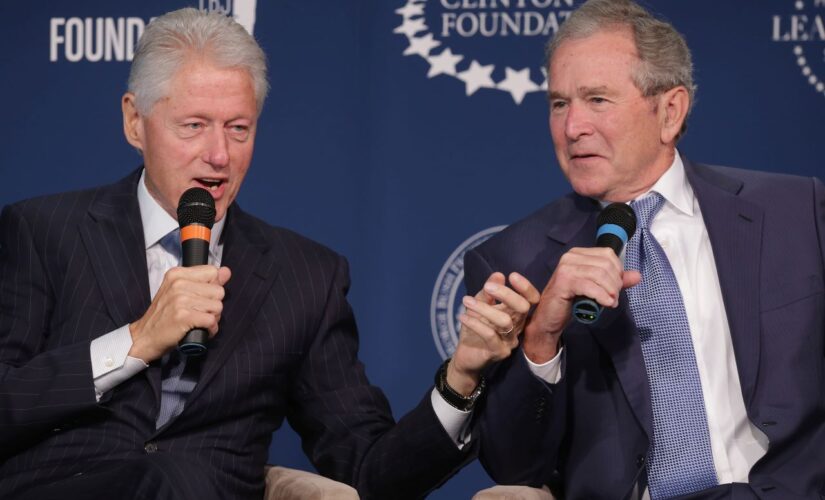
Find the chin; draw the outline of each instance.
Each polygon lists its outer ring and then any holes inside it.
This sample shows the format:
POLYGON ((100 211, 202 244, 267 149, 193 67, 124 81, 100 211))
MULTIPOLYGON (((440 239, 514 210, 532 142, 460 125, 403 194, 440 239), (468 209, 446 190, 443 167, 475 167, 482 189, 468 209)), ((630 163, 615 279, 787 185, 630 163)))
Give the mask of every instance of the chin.
POLYGON ((606 192, 605 187, 596 182, 585 180, 576 180, 574 179, 570 181, 573 189, 576 193, 582 196, 601 200, 605 196, 606 192))
POLYGON ((216 215, 215 222, 217 222, 224 218, 226 215, 226 211, 227 213, 226 207, 222 207, 218 206, 216 208, 216 215))

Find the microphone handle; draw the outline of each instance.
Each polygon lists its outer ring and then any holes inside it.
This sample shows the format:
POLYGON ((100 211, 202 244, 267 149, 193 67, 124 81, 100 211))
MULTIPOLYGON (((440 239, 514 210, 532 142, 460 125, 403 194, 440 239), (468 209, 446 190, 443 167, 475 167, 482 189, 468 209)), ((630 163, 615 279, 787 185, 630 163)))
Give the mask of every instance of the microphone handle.
POLYGON ((583 324, 591 324, 596 322, 599 318, 604 308, 594 300, 584 296, 578 296, 574 298, 574 303, 572 309, 572 314, 575 320, 583 324))
MULTIPOLYGON (((182 253, 182 267, 188 267, 208 264, 209 241, 199 238, 190 238, 183 241, 181 245, 182 253)), ((206 343, 209 337, 207 329, 202 328, 194 328, 187 333, 178 343, 178 350, 182 355, 189 356, 201 356, 205 354, 207 350, 206 343)))
MULTIPOLYGON (((597 322, 604 308, 593 299, 583 296, 578 296, 574 298, 572 310, 572 314, 575 320, 583 324, 591 324, 597 322)), ((618 257, 624 246, 624 241, 611 230, 607 231, 601 232, 597 238, 596 247, 607 247, 612 249, 618 257)))

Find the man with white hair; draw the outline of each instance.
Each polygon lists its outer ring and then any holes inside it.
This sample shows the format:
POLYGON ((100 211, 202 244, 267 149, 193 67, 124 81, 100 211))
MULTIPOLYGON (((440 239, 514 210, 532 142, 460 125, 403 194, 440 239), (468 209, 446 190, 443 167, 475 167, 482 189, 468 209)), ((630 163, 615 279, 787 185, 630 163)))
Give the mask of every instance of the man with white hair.
MULTIPOLYGON (((182 9, 154 19, 139 41, 122 107, 126 140, 142 154, 144 165, 118 183, 89 190, 32 199, 5 207, 0 220, 0 489, 4 498, 247 498, 262 495, 264 470, 271 437, 285 417, 302 438, 305 452, 322 475, 354 485, 363 498, 418 498, 441 483, 472 457, 478 442, 465 425, 484 386, 480 371, 489 363, 508 355, 515 340, 483 328, 465 332, 453 359, 439 370, 436 387, 396 425, 382 391, 370 385, 357 355, 358 335, 346 295, 349 285, 347 262, 333 251, 285 229, 272 227, 242 211, 234 202, 251 161, 257 122, 268 88, 265 57, 257 43, 239 24, 221 14, 182 9), (215 202, 216 221, 209 238, 209 265, 181 268, 176 206, 183 193, 194 186, 207 190, 215 202), (209 331, 208 353, 200 358, 177 353, 178 342, 194 327, 209 331)), ((510 288, 502 287, 488 297, 526 313, 528 302, 510 288)), ((502 333, 515 327, 499 310, 480 310, 475 320, 490 317, 502 333)))

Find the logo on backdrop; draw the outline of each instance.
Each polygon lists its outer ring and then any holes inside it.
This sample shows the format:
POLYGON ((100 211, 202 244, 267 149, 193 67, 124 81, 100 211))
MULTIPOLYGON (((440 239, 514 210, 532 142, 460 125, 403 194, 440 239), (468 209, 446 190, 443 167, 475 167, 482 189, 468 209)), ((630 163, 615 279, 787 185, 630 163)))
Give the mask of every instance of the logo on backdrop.
POLYGON ((825 95, 825 0, 791 0, 792 8, 790 12, 774 15, 772 25, 772 40, 789 46, 799 68, 801 75, 817 93, 825 95))
MULTIPOLYGON (((135 47, 147 24, 152 19, 146 20, 140 17, 52 17, 50 21, 49 40, 49 61, 54 62, 62 60, 70 62, 92 62, 129 61, 133 59, 135 47)), ((256 0, 200 0, 200 10, 218 11, 233 17, 252 34, 254 29, 256 8, 256 0)))
POLYGON ((405 5, 395 11, 404 20, 392 32, 405 35, 409 44, 403 52, 405 56, 416 55, 426 60, 429 65, 427 78, 445 75, 454 78, 463 86, 468 97, 483 89, 497 90, 508 93, 518 106, 529 93, 547 91, 546 71, 543 67, 543 48, 547 40, 555 34, 561 24, 582 0, 407 0, 405 5))
POLYGON ((463 282, 464 278, 464 256, 467 251, 479 245, 507 226, 497 226, 480 231, 461 243, 449 257, 442 268, 435 283, 431 300, 430 312, 431 328, 434 341, 443 360, 453 355, 458 341, 458 334, 460 330, 460 324, 457 317, 465 311, 460 299, 466 294, 463 282))
POLYGON ((200 0, 200 10, 218 11, 231 16, 251 34, 254 34, 254 28, 256 16, 256 0, 200 0))

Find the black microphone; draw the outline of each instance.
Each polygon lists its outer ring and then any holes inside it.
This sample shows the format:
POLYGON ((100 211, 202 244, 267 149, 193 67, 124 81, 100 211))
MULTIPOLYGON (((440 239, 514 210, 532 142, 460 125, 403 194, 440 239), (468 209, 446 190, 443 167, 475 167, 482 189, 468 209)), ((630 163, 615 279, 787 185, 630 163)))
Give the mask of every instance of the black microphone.
MULTIPOLYGON (((607 247, 612 249, 618 257, 627 241, 634 235, 637 224, 635 212, 630 206, 624 203, 612 203, 603 209, 597 219, 597 232, 596 247, 607 247)), ((596 322, 600 317, 603 307, 591 298, 579 296, 574 299, 572 311, 574 319, 580 323, 589 324, 596 322)))
MULTIPOLYGON (((188 267, 208 264, 210 238, 216 215, 215 203, 213 198, 207 190, 199 187, 193 187, 184 192, 181 196, 177 210, 178 220, 181 232, 182 267, 188 267)), ((188 332, 184 338, 179 341, 178 350, 181 354, 188 356, 199 356, 206 353, 206 343, 209 337, 207 329, 201 328, 194 328, 188 332)))

